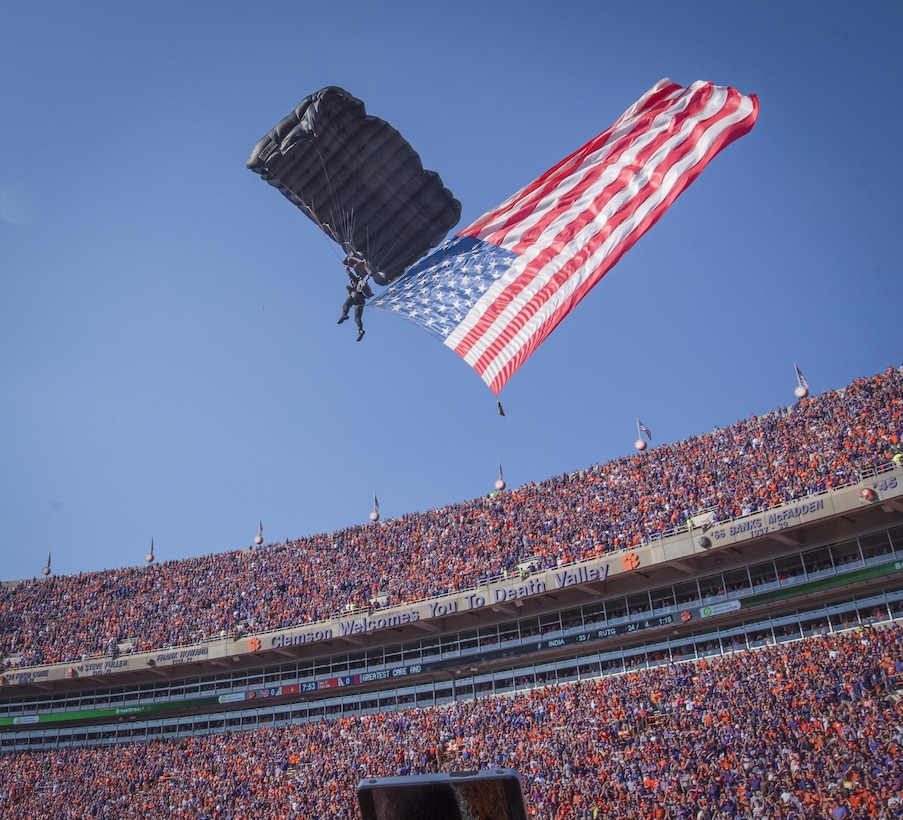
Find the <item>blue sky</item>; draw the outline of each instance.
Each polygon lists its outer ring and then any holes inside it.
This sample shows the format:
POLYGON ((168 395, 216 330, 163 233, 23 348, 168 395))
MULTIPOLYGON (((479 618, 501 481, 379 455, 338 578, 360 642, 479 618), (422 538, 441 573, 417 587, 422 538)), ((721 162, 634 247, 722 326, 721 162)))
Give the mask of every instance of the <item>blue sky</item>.
POLYGON ((816 394, 901 363, 900 285, 903 104, 899 92, 903 6, 896 2, 608 2, 294 3, 258 7, 231 2, 100 2, 17 3, 4 9, 0 51, 0 580, 38 576, 50 552, 55 574, 141 564, 152 537, 159 560, 246 548, 263 520, 265 540, 275 541, 366 523, 376 493, 384 518, 442 506, 491 492, 499 460, 512 487, 632 453, 638 416, 660 442, 677 441, 792 402, 797 361, 816 394), (358 345, 352 325, 336 326, 345 280, 338 250, 303 216, 244 166, 253 147, 301 98, 326 85, 341 85, 401 131, 463 204, 462 228, 609 125, 663 76, 685 85, 702 78, 760 96, 761 114, 753 132, 727 148, 523 366, 501 394, 507 416, 497 416, 494 397, 465 363, 426 333, 380 310, 365 313, 367 337, 358 345))

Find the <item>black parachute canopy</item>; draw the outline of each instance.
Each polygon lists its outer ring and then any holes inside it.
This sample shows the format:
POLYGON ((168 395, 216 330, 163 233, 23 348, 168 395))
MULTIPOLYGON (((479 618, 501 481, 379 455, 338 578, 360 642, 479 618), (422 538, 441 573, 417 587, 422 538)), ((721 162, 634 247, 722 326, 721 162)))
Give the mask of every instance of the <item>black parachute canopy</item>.
POLYGON ((461 205, 434 171, 424 170, 420 157, 405 139, 389 123, 367 114, 363 102, 339 87, 327 87, 307 97, 256 145, 247 163, 249 168, 275 187, 349 253, 357 253, 367 260, 377 284, 384 285, 401 275, 405 269, 439 244, 460 219, 461 205))

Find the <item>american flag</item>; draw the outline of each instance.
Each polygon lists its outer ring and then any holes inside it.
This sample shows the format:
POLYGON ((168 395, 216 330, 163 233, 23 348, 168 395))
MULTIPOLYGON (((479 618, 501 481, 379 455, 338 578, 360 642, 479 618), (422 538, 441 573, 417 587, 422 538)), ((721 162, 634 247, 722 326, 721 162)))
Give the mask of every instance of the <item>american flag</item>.
POLYGON ((745 96, 733 89, 699 81, 685 88, 663 78, 609 128, 414 265, 369 304, 400 314, 434 334, 472 366, 496 395, 551 332, 684 191, 718 152, 751 129, 759 113, 756 95, 745 96))
POLYGON ((799 385, 803 387, 807 390, 809 389, 809 385, 807 380, 800 370, 796 364, 794 364, 795 369, 798 380, 799 385))
POLYGON ((643 434, 651 443, 652 439, 652 435, 650 429, 637 419, 637 426, 642 436, 643 434))

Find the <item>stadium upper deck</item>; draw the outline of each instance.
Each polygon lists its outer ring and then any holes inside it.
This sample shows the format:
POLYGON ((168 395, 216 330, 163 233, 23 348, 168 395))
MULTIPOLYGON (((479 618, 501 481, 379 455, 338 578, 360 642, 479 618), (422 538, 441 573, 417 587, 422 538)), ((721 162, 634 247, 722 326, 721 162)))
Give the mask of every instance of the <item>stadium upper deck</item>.
MULTIPOLYGON (((256 551, 9 585, 0 592, 4 693, 73 689, 216 672, 225 664, 248 668, 406 637, 447 632, 521 614, 527 605, 538 612, 574 606, 617 593, 629 610, 631 596, 647 596, 649 613, 666 609, 655 605, 654 590, 688 579, 719 575, 741 562, 749 578, 750 545, 757 560, 773 560, 820 542, 826 543, 900 525, 900 469, 895 467, 903 430, 903 378, 897 369, 762 417, 745 420, 709 434, 502 494, 380 524, 268 546, 256 551)), ((707 603, 699 585, 698 603, 707 603)))

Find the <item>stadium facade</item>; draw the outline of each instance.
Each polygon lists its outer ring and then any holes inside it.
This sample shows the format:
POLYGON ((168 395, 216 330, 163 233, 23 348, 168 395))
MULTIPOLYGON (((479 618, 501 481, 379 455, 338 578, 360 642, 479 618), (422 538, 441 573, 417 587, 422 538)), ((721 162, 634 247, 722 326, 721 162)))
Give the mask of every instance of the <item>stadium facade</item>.
POLYGON ((717 524, 704 514, 693 517, 684 529, 631 549, 543 570, 525 562, 516 570, 457 593, 396 606, 347 611, 325 621, 275 631, 228 634, 207 642, 133 654, 125 643, 105 655, 49 666, 5 669, 0 680, 0 752, 94 745, 263 727, 340 715, 422 706, 629 671, 756 647, 903 617, 903 466, 898 462, 878 468, 855 483, 717 524))

